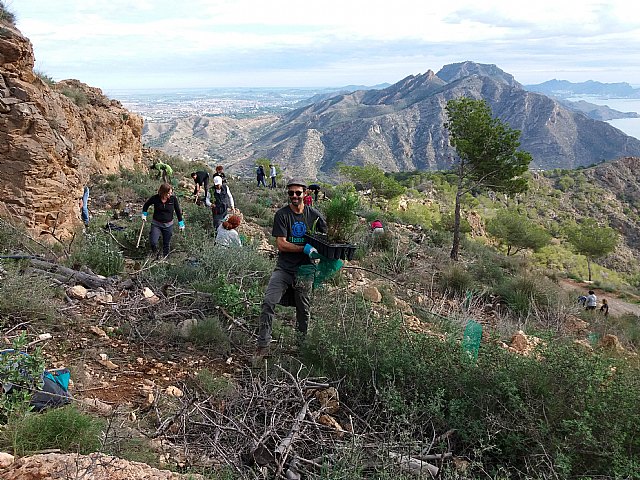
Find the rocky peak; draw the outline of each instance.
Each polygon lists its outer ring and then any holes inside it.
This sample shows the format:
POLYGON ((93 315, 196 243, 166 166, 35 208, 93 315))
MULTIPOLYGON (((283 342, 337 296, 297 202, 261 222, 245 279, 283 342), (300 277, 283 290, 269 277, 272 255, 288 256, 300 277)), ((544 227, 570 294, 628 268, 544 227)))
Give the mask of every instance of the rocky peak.
POLYGON ((141 136, 143 123, 142 118, 124 109, 120 103, 105 97, 100 89, 90 87, 76 80, 65 80, 51 86, 33 73, 34 57, 31 42, 12 25, 4 22, 0 26, 0 215, 19 219, 34 235, 56 228, 56 234, 66 236, 80 223, 78 200, 91 175, 99 173, 118 172, 121 167, 131 168, 142 161, 141 136))
POLYGON ((485 77, 490 77, 498 80, 511 86, 522 88, 521 84, 515 80, 513 76, 505 72, 495 65, 491 64, 480 64, 470 61, 465 62, 450 64, 441 68, 436 75, 441 79, 448 83, 467 77, 474 75, 485 77))

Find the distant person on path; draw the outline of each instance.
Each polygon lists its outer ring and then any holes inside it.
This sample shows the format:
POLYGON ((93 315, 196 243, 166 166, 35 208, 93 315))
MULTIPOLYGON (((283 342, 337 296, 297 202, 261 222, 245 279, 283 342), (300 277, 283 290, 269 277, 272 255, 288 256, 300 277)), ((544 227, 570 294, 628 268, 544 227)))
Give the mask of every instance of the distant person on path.
POLYGON ((318 195, 320 190, 320 186, 316 184, 311 184, 311 185, 307 188, 313 192, 314 192, 314 200, 317 204, 318 199, 318 195))
POLYGON ((589 290, 587 298, 586 296, 586 305, 585 309, 588 311, 593 311, 596 309, 597 303, 597 298, 593 290, 589 290))
POLYGON ((213 181, 214 185, 213 192, 214 201, 211 207, 212 211, 213 223, 214 230, 218 231, 218 228, 227 215, 231 213, 231 211, 235 210, 235 206, 233 197, 227 185, 223 185, 222 178, 219 176, 214 176, 213 181))
POLYGON ((302 199, 306 186, 305 181, 293 179, 287 185, 289 204, 275 212, 272 234, 276 239, 276 245, 279 252, 276 266, 270 278, 262 305, 255 360, 269 354, 275 306, 283 300, 283 296, 291 290, 292 295, 291 299, 296 308, 296 326, 300 341, 306 335, 311 315, 310 311, 311 301, 310 297, 312 281, 298 277, 298 267, 312 263, 311 259, 316 257, 318 251, 306 242, 305 235, 315 223, 317 232, 326 233, 327 227, 325 220, 317 209, 303 205, 302 199))
POLYGON ((586 306, 586 302, 587 298, 585 295, 582 295, 578 297, 578 302, 580 306, 586 306))
POLYGON ((173 232, 173 216, 175 211, 179 224, 180 231, 183 231, 185 227, 181 209, 177 197, 173 195, 173 189, 171 185, 167 183, 162 183, 158 189, 158 193, 150 197, 143 206, 142 216, 142 220, 146 222, 149 207, 153 206, 154 210, 150 228, 149 239, 152 251, 159 257, 158 242, 162 235, 163 256, 168 258, 170 251, 170 244, 173 232))
POLYGON ((167 164, 160 161, 156 161, 151 168, 158 171, 161 177, 163 183, 170 183, 171 176, 173 175, 173 171, 171 166, 167 164))
POLYGON ((201 189, 205 191, 205 206, 210 207, 211 203, 210 203, 209 180, 210 177, 208 172, 204 171, 191 172, 191 176, 195 183, 194 191, 193 193, 194 197, 194 201, 197 202, 201 189))
POLYGON ((271 183, 270 188, 273 189, 277 188, 276 181, 277 171, 275 165, 271 164, 269 165, 270 169, 270 175, 271 183))
POLYGON ((310 190, 306 190, 305 195, 303 198, 303 202, 305 206, 312 206, 313 204, 313 198, 312 198, 310 190))
POLYGON ((221 178, 223 184, 226 184, 227 182, 226 176, 223 170, 225 170, 224 169, 222 165, 218 165, 215 170, 216 170, 213 176, 215 177, 217 176, 221 178))
POLYGON ((257 182, 257 186, 260 187, 261 185, 266 187, 265 178, 266 174, 265 173, 264 167, 261 165, 259 165, 256 170, 257 182))
POLYGON ((241 218, 237 215, 232 215, 218 227, 215 242, 215 244, 221 245, 227 247, 240 247, 242 244, 237 229, 241 222, 241 218))
POLYGON ((609 305, 606 299, 603 298, 601 307, 600 308, 600 312, 606 317, 608 316, 609 312, 609 305))
POLYGON ((81 211, 81 218, 85 226, 88 227, 89 223, 89 213, 88 209, 89 191, 89 186, 84 186, 83 192, 83 196, 79 200, 79 204, 81 211))

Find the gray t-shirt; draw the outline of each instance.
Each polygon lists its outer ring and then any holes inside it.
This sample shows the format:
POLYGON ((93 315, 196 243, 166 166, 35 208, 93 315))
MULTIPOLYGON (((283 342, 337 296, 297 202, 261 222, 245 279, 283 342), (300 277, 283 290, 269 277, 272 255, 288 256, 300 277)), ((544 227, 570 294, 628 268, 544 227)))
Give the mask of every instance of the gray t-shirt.
MULTIPOLYGON (((326 222, 318 210, 312 207, 305 206, 303 213, 299 214, 294 213, 288 204, 276 212, 272 232, 273 237, 284 237, 289 242, 294 244, 303 246, 307 243, 304 234, 310 231, 316 219, 318 219, 315 229, 317 232, 326 233, 327 229, 326 222)), ((301 252, 296 253, 290 252, 279 252, 277 263, 277 267, 281 269, 295 274, 299 266, 311 263, 309 256, 301 252)))

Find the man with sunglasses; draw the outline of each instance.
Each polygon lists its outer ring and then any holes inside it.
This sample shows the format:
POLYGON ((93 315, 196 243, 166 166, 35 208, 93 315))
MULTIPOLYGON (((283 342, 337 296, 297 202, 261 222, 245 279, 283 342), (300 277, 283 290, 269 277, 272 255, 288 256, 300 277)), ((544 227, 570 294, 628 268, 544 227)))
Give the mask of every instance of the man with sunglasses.
POLYGON ((306 244, 305 235, 315 224, 315 231, 325 233, 327 228, 325 220, 317 209, 303 204, 303 196, 307 183, 297 178, 288 182, 287 189, 289 204, 275 213, 272 235, 276 238, 276 243, 279 253, 276 267, 270 278, 262 305, 257 345, 256 357, 262 357, 268 354, 271 340, 272 325, 276 304, 280 303, 296 307, 296 327, 301 340, 306 334, 310 318, 310 305, 311 281, 298 277, 298 267, 312 263, 311 258, 316 258, 317 250, 310 245, 306 244))

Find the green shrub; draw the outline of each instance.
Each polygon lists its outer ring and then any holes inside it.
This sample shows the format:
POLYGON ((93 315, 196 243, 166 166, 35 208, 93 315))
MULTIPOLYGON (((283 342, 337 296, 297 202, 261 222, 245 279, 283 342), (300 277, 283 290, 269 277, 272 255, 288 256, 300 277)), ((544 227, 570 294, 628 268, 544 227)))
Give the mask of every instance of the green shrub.
POLYGON ((79 107, 85 107, 88 103, 88 98, 85 92, 80 89, 74 87, 66 86, 59 91, 64 95, 69 98, 79 107))
POLYGON ((83 265, 87 266, 96 273, 107 277, 119 274, 123 271, 124 265, 124 257, 117 243, 106 233, 100 230, 93 230, 82 238, 75 246, 69 259, 69 263, 77 267, 83 265))
POLYGON ((593 354, 571 343, 551 342, 540 353, 541 357, 515 355, 492 343, 482 343, 477 362, 469 361, 454 338, 443 341, 436 338, 407 332, 396 319, 372 320, 368 311, 357 303, 341 301, 339 305, 326 305, 314 324, 304 351, 306 363, 312 367, 313 374, 342 379, 341 391, 357 414, 366 415, 368 426, 385 432, 395 441, 402 431, 415 443, 428 442, 434 435, 456 428, 455 455, 469 458, 472 463, 467 478, 502 473, 501 478, 572 478, 587 473, 593 477, 603 475, 609 478, 635 478, 640 460, 640 411, 637 407, 637 393, 640 388, 640 370, 623 361, 593 354), (397 430, 390 432, 387 428, 395 423, 397 430))
POLYGON ((0 434, 3 446, 11 448, 15 455, 23 456, 31 452, 47 449, 59 449, 65 452, 86 454, 100 449, 102 430, 104 426, 103 421, 81 412, 75 406, 66 406, 60 408, 52 409, 40 414, 30 414, 9 423, 0 434))
POLYGON ((509 308, 514 312, 520 315, 525 316, 531 312, 536 308, 544 311, 557 303, 559 295, 558 288, 555 284, 542 275, 526 274, 522 274, 503 282, 497 289, 497 293, 505 300, 509 308))
POLYGON ((8 23, 14 25, 16 21, 16 17, 14 13, 8 10, 3 1, 0 1, 0 22, 4 23, 8 23))
POLYGON ((9 393, 2 392, 0 396, 0 418, 3 424, 21 417, 30 409, 31 391, 42 388, 42 373, 44 369, 45 360, 40 349, 33 350, 29 355, 23 355, 27 344, 27 335, 23 333, 12 342, 11 348, 0 355, 0 378, 3 385, 14 385, 9 393))
POLYGON ((355 212, 358 208, 359 202, 358 195, 352 192, 347 192, 342 195, 337 195, 328 202, 323 203, 323 209, 325 218, 327 225, 327 233, 329 241, 337 243, 345 243, 352 240, 358 227, 358 218, 355 212))
POLYGON ((198 384, 203 391, 215 399, 221 399, 228 398, 234 394, 236 390, 233 381, 224 376, 217 376, 210 370, 204 369, 197 372, 196 380, 198 384))
POLYGON ((207 318, 199 322, 190 330, 189 339, 199 346, 206 347, 207 349, 222 353, 229 351, 229 338, 227 333, 217 318, 207 318))
POLYGON ((474 287, 474 279, 470 272, 465 268, 459 265, 455 264, 445 268, 438 279, 438 285, 441 291, 453 295, 461 295, 474 287))
POLYGON ((34 74, 41 80, 46 84, 52 87, 56 84, 55 80, 50 76, 47 74, 43 72, 38 70, 34 70, 34 74))
POLYGON ((15 265, 8 265, 0 285, 0 326, 8 323, 13 324, 38 320, 43 320, 49 322, 57 318, 56 301, 57 292, 46 278, 32 274, 27 275, 15 265))

